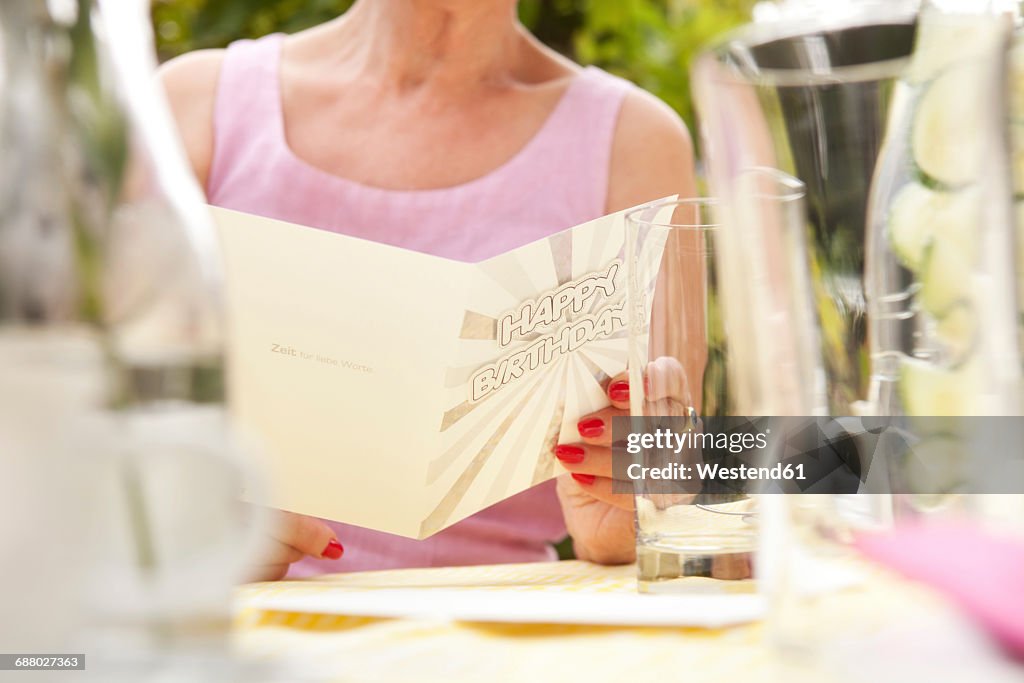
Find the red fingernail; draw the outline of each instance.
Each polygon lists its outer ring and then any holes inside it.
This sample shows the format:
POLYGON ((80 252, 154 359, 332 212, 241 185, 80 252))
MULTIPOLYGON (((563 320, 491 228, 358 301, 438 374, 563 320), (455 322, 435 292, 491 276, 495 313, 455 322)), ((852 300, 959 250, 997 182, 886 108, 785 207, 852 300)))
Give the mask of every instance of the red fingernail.
POLYGON ((321 554, 323 558, 334 560, 340 559, 344 553, 344 548, 337 540, 332 539, 321 554))
POLYGON ((583 485, 592 485, 596 479, 595 475, 576 473, 572 473, 571 475, 573 479, 583 485))
POLYGON ((603 433, 605 428, 603 420, 599 418, 593 418, 589 419, 583 420, 578 423, 578 430, 581 436, 587 438, 593 438, 600 437, 603 433))
POLYGON ((560 445, 555 447, 554 452, 555 455, 561 462, 573 464, 579 463, 584 460, 585 453, 584 449, 576 446, 566 445, 560 445))
POLYGON ((628 381, 618 381, 610 385, 608 389, 608 395, 613 401, 620 402, 625 402, 629 400, 630 393, 630 389, 628 381))

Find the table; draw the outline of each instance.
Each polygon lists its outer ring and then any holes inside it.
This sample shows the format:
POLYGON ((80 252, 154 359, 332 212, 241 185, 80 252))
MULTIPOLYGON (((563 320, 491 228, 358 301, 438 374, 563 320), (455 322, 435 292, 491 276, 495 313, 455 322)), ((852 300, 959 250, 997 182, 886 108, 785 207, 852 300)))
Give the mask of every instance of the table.
MULTIPOLYGON (((572 561, 535 564, 401 570, 330 575, 313 579, 247 585, 238 589, 234 639, 241 654, 261 658, 287 657, 310 666, 316 680, 343 681, 433 681, 458 682, 527 681, 531 683, 579 681, 741 681, 748 683, 783 680, 789 683, 868 680, 843 669, 844 665, 785 655, 767 642, 765 624, 757 622, 715 629, 596 626, 553 624, 471 623, 429 618, 405 619, 267 611, 252 606, 269 596, 288 594, 317 595, 340 591, 362 592, 399 587, 433 587, 446 590, 470 589, 533 594, 635 592, 635 566, 603 567, 572 561)), ((879 633, 904 624, 904 637, 926 624, 956 624, 955 628, 967 628, 948 604, 927 589, 866 566, 867 580, 853 588, 819 599, 815 607, 815 618, 824 633, 879 633)), ((1006 669, 1019 678, 1005 680, 1024 680, 1024 671, 1006 669)), ((995 661, 987 650, 980 657, 995 661)))

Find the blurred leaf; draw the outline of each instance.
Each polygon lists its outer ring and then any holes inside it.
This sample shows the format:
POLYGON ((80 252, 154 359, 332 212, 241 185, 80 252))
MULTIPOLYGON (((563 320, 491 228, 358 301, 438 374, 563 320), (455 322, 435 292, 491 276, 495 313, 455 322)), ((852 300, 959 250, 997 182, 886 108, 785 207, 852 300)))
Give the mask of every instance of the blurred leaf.
POLYGON ((553 546, 559 560, 572 560, 576 559, 573 544, 573 539, 569 536, 567 536, 553 546))

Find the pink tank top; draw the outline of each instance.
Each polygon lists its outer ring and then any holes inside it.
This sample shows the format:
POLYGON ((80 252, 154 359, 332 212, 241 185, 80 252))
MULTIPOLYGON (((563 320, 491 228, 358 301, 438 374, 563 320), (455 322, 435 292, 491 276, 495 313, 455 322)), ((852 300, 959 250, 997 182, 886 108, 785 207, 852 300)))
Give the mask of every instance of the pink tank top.
MULTIPOLYGON (((472 181, 442 189, 399 191, 364 185, 323 171, 297 157, 286 142, 279 84, 279 68, 283 36, 275 34, 256 41, 240 41, 228 48, 221 75, 214 117, 215 147, 206 196, 214 205, 470 262, 482 260, 602 215, 605 210, 613 134, 621 102, 632 85, 591 66, 575 77, 537 134, 513 157, 494 170, 472 181)), ((330 521, 347 552, 340 562, 307 559, 292 566, 290 578, 337 571, 554 560, 552 544, 564 537, 566 532, 552 480, 493 506, 425 540, 417 541, 330 521)))

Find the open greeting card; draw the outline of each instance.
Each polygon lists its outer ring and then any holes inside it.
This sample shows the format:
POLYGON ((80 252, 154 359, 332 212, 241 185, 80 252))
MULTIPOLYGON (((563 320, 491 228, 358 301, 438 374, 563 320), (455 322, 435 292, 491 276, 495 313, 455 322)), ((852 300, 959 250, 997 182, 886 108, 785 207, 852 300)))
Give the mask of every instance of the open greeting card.
MULTIPOLYGON (((605 381, 626 368, 627 344, 625 212, 609 215, 478 263, 464 263, 355 238, 222 209, 213 209, 225 252, 229 315, 230 394, 235 415, 244 430, 258 437, 268 457, 272 506, 415 538, 425 538, 471 514, 557 475, 552 445, 577 440, 576 419, 606 405, 605 381)), ((644 241, 647 258, 658 262, 665 239, 644 241)))

